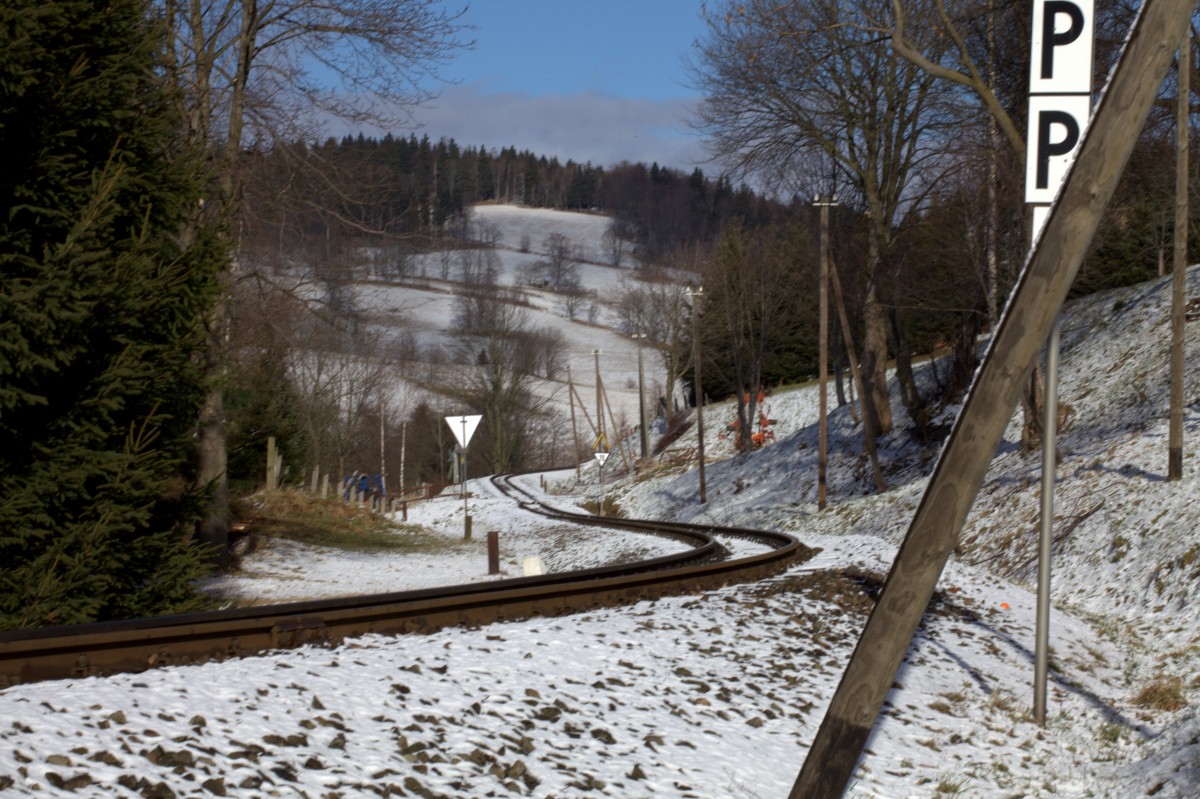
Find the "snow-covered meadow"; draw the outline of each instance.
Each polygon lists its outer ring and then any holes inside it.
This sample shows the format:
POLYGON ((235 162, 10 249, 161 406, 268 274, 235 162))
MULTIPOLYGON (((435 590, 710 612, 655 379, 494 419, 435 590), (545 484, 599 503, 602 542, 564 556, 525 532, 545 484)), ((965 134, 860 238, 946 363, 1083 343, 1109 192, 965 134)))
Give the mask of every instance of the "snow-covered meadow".
MULTIPOLYGON (((496 284, 505 290, 518 291, 531 328, 560 332, 564 341, 563 366, 570 366, 576 391, 591 413, 596 392, 596 350, 600 351, 601 378, 615 419, 623 425, 637 423, 638 342, 621 331, 615 305, 623 289, 635 280, 634 259, 627 253, 617 268, 602 243, 611 221, 608 216, 504 205, 479 205, 471 211, 469 226, 478 235, 484 235, 495 244, 483 251, 477 249, 415 256, 408 277, 402 281, 382 277, 356 284, 356 303, 383 323, 403 327, 424 349, 451 344, 455 333, 456 292, 461 290, 462 253, 475 259, 486 257, 496 268, 496 284), (550 235, 562 236, 578 260, 577 270, 580 289, 587 294, 572 319, 564 305, 564 294, 522 283, 522 275, 534 263, 546 260, 550 235)), ((662 395, 665 379, 662 360, 648 349, 644 355, 644 378, 648 402, 662 395)), ((553 380, 541 382, 534 387, 566 416, 570 398, 565 371, 560 371, 553 380)), ((406 398, 402 389, 394 401, 402 407, 406 398)))
MULTIPOLYGON (((816 511, 816 388, 805 385, 768 398, 777 441, 740 458, 720 436, 729 406, 710 407, 706 505, 697 503, 697 469, 663 463, 647 479, 606 469, 604 488, 626 514, 787 530, 820 551, 815 558, 767 581, 584 614, 393 638, 374 637, 202 666, 0 689, 0 794, 7 796, 610 797, 786 797, 882 580, 924 489, 933 458, 900 429, 880 443, 889 489, 877 496, 847 408, 833 414, 829 508, 816 511)), ((1197 442, 1200 431, 1200 327, 1190 322, 1184 480, 1166 481, 1169 279, 1075 302, 1065 309, 1060 397, 1075 408, 1072 426, 1062 435, 1057 504, 1049 720, 1043 729, 1031 719, 1040 456, 1019 453, 1019 418, 1010 426, 848 791, 850 797, 1200 797, 1200 555, 1197 442)), ((230 594, 267 600, 387 590, 488 579, 482 531, 499 530, 504 572, 518 575, 525 557, 539 556, 555 571, 629 557, 667 545, 594 529, 576 530, 526 514, 481 478, 470 483, 475 539, 463 543, 463 502, 453 494, 411 507, 409 522, 447 539, 439 556, 357 558, 280 543, 257 552, 218 587, 230 594)), ((544 475, 546 500, 570 508, 600 495, 596 465, 544 475)), ((520 478, 531 491, 541 491, 541 475, 520 478)), ((1189 297, 1200 293, 1200 271, 1192 270, 1189 297)))

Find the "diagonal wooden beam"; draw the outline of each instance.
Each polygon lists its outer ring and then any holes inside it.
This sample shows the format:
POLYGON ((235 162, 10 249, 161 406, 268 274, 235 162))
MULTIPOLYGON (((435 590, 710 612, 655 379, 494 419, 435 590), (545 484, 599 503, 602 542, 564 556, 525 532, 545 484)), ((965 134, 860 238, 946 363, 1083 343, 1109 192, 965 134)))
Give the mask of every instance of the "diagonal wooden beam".
POLYGON ((878 601, 869 618, 789 796, 793 799, 829 799, 843 794, 993 456, 1018 401, 1020 388, 1048 335, 1119 178, 1196 5, 1196 0, 1145 0, 1119 62, 1101 99, 1077 158, 1048 217, 936 467, 878 601))

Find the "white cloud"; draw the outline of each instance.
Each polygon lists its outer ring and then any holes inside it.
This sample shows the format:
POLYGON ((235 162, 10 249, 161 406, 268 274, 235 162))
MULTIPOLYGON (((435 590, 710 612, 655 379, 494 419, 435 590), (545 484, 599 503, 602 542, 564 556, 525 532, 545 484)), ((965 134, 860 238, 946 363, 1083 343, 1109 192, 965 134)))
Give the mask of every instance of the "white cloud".
POLYGON ((546 156, 606 167, 622 161, 655 163, 690 172, 697 164, 704 168, 704 152, 701 141, 687 126, 699 100, 656 101, 624 98, 598 93, 533 97, 522 93, 485 92, 476 86, 461 85, 445 89, 434 103, 417 110, 414 116, 431 139, 452 138, 461 146, 483 146, 490 150, 508 146, 546 156))

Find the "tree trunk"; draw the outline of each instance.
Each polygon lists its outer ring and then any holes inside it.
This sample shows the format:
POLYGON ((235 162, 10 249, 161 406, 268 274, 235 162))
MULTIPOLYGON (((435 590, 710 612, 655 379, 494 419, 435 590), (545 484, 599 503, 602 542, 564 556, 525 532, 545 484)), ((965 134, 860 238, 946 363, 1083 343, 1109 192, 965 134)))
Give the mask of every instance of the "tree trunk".
POLYGON ((1041 447, 1043 431, 1042 411, 1044 404, 1044 377, 1042 364, 1038 361, 1032 369, 1021 393, 1021 400, 1024 417, 1021 440, 1021 451, 1026 454, 1034 451, 1041 447))
POLYGON ((949 400, 957 399, 968 389, 979 362, 976 340, 980 327, 980 318, 977 313, 964 314, 961 331, 954 344, 954 358, 946 394, 949 400))
POLYGON ((220 378, 222 367, 219 342, 224 320, 224 303, 220 302, 212 312, 208 335, 210 340, 206 358, 206 375, 209 385, 209 393, 199 415, 196 448, 199 485, 210 492, 208 514, 197 525, 197 537, 202 544, 213 548, 212 560, 219 568, 229 564, 228 536, 229 516, 229 496, 227 476, 227 456, 223 417, 223 389, 220 378))
POLYGON ((918 390, 912 369, 912 359, 908 341, 903 332, 896 312, 894 308, 889 311, 889 316, 896 347, 896 375, 902 401, 918 432, 924 437, 927 433, 930 420, 930 415, 925 401, 918 390))
POLYGON ((889 433, 893 427, 886 374, 887 362, 887 322, 886 315, 879 300, 876 287, 872 285, 868 291, 863 310, 865 328, 862 364, 862 376, 864 391, 861 400, 864 415, 869 415, 872 424, 864 427, 864 432, 869 429, 879 436, 889 433))
MULTIPOLYGON (((987 200, 987 216, 985 246, 986 293, 989 328, 994 329, 999 319, 1000 307, 998 244, 1000 227, 998 194, 999 172, 998 160, 1001 147, 999 123, 993 114, 989 121, 989 138, 987 200)), ((989 72, 988 88, 994 92, 996 85, 995 9, 993 1, 988 2, 988 50, 989 72)))

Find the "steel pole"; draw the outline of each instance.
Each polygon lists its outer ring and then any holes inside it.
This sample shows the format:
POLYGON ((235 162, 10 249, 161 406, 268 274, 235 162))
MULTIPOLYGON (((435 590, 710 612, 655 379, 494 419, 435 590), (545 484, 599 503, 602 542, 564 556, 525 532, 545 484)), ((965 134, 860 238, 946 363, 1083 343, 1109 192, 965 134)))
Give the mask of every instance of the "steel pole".
POLYGON ((467 478, 468 460, 467 431, 466 432, 467 422, 465 416, 462 419, 463 436, 462 475, 462 488, 464 511, 464 539, 471 539, 471 519, 468 508, 467 478))
POLYGON ((1047 698, 1049 630, 1051 597, 1051 561, 1056 463, 1057 390, 1061 322, 1055 321, 1048 344, 1046 380, 1044 403, 1042 481, 1041 486, 1041 518, 1039 542, 1039 559, 1035 646, 1034 716, 1039 725, 1045 725, 1047 698))

